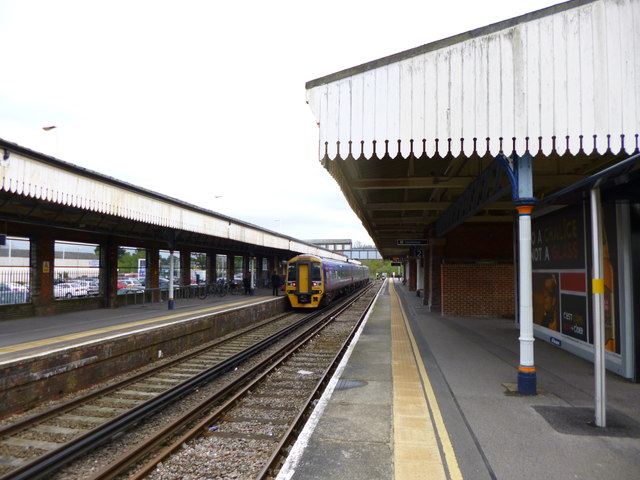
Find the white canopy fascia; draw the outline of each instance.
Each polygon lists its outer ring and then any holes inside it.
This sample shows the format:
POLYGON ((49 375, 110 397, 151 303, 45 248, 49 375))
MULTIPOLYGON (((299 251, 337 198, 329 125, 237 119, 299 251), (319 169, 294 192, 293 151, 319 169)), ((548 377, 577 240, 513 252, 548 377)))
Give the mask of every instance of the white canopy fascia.
POLYGON ((393 156, 400 140, 402 155, 406 157, 410 151, 410 140, 414 139, 414 153, 421 154, 424 138, 428 157, 435 153, 437 138, 441 155, 449 148, 455 156, 462 151, 469 156, 474 150, 474 137, 481 155, 487 146, 494 155, 500 151, 499 137, 504 137, 504 151, 512 152, 512 137, 516 138, 516 151, 521 154, 526 150, 525 139, 529 137, 529 150, 535 153, 540 146, 545 155, 552 151, 552 136, 564 147, 567 135, 569 151, 579 152, 582 134, 585 150, 619 151, 625 134, 627 150, 631 152, 640 123, 640 0, 575 0, 485 27, 309 82, 307 86, 307 100, 320 127, 320 155, 335 158, 340 141, 340 155, 345 158, 351 141, 354 156, 372 157, 375 140, 378 156, 382 156, 386 139, 393 156))
POLYGON ((254 245, 300 253, 308 253, 344 261, 347 257, 274 232, 199 208, 119 181, 65 162, 53 159, 46 161, 40 160, 37 155, 31 156, 6 148, 0 164, 0 190, 35 199, 135 221, 227 239, 254 245))

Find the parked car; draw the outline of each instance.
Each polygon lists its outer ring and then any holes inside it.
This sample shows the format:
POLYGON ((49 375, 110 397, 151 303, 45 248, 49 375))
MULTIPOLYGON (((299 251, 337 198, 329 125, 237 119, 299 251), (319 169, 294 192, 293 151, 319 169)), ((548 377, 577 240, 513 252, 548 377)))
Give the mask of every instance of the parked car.
POLYGON ((132 293, 131 290, 129 290, 127 285, 125 284, 120 280, 118 280, 117 283, 117 293, 118 295, 132 293))
POLYGON ((88 281, 76 280, 78 281, 67 282, 73 285, 86 289, 87 295, 91 296, 95 296, 99 295, 99 287, 97 283, 88 281))
POLYGON ((81 286, 71 283, 67 282, 65 283, 61 283, 54 285, 54 298, 68 298, 85 296, 89 295, 87 289, 81 286))
POLYGON ((127 293, 133 293, 142 292, 146 289, 140 283, 137 279, 130 278, 118 279, 118 293, 120 293, 120 290, 127 290, 126 294, 127 293))
POLYGON ((159 277, 159 288, 162 290, 168 290, 169 288, 169 279, 163 277, 159 277))
POLYGON ((28 291, 25 289, 16 289, 12 288, 9 284, 4 283, 0 283, 0 305, 5 305, 21 303, 26 303, 28 300, 28 291))

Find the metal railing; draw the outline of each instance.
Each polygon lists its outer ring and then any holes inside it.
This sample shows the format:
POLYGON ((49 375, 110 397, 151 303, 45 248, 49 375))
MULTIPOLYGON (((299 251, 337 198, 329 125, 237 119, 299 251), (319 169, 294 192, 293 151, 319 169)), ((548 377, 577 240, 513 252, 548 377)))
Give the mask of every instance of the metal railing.
POLYGON ((30 301, 30 272, 29 267, 12 267, 10 268, 4 268, 0 270, 0 305, 7 305, 27 303, 30 301))

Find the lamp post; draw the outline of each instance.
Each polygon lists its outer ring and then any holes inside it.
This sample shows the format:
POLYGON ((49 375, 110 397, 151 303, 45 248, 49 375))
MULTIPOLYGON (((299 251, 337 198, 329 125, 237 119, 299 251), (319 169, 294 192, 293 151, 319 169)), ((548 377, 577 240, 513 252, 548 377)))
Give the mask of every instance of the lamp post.
MULTIPOLYGON (((220 211, 224 210, 224 200, 221 200, 221 209, 217 209, 218 213, 223 213, 220 211)), ((225 197, 222 195, 214 195, 214 200, 224 199, 223 198, 225 197)), ((216 204, 217 206, 217 201, 216 204)))
POLYGON ((42 127, 43 130, 48 132, 55 129, 55 155, 57 158, 58 154, 58 138, 59 140, 58 132, 58 127, 54 125, 52 125, 48 126, 42 127))

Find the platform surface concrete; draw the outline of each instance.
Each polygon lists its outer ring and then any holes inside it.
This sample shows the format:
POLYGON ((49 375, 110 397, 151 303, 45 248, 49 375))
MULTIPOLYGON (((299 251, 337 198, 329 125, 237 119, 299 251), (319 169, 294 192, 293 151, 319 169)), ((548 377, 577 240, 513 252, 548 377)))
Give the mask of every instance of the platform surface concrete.
MULTIPOLYGON (((398 282, 393 286, 402 304, 418 349, 417 363, 422 363, 437 401, 429 407, 440 411, 457 463, 457 470, 447 468, 443 441, 440 445, 447 479, 488 480, 640 479, 640 384, 631 382, 607 372, 607 428, 594 427, 594 381, 593 364, 540 340, 535 341, 538 395, 521 397, 515 388, 519 358, 519 329, 513 320, 493 318, 454 318, 428 312, 419 297, 398 282)), ((306 480, 339 479, 365 480, 402 478, 398 472, 403 471, 394 459, 394 411, 401 407, 393 394, 391 323, 391 298, 386 285, 348 357, 332 381, 333 387, 320 401, 278 478, 306 480)))

